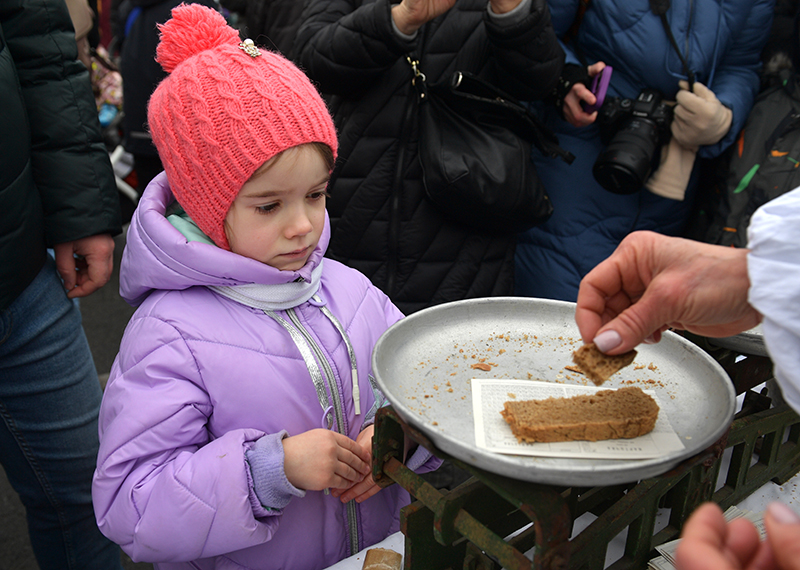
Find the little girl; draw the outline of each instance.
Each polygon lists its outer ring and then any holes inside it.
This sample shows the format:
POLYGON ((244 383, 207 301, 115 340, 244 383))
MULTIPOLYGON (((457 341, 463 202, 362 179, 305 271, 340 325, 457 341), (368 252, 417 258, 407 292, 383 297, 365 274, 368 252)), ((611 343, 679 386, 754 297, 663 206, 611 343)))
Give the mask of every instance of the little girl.
MULTIPOLYGON (((105 392, 100 415, 100 450, 93 485, 94 506, 100 529, 137 561, 154 562, 157 569, 282 568, 309 570, 326 567, 398 531, 399 510, 410 498, 397 484, 379 492, 369 473, 374 414, 385 401, 370 377, 371 351, 379 336, 403 315, 362 274, 323 257, 330 234, 325 208, 326 187, 337 149, 335 130, 324 102, 304 74, 283 57, 242 41, 218 12, 192 3, 174 8, 171 20, 163 25, 156 58, 170 75, 154 91, 148 109, 149 128, 166 170, 148 185, 131 223, 121 267, 121 295, 138 308, 127 328, 105 392)), ((406 464, 420 472, 436 467, 439 461, 420 446, 406 464)))

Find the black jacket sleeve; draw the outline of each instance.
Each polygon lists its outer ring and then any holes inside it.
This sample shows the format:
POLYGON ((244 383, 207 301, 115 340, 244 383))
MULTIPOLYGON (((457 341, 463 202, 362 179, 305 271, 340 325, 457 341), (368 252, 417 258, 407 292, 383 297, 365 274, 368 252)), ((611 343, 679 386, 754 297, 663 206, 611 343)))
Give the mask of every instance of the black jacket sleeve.
POLYGON ((48 246, 102 233, 117 234, 121 232, 119 202, 113 170, 102 137, 88 70, 78 59, 74 32, 64 0, 3 0, 2 15, 3 34, 14 61, 30 127, 31 141, 31 165, 43 208, 46 239, 48 246))

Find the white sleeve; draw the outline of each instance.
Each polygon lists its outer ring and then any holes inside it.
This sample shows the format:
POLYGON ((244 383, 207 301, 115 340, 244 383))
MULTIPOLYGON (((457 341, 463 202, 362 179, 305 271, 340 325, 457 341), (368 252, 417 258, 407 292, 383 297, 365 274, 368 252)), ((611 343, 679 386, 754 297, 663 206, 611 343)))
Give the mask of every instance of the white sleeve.
POLYGON ((774 364, 776 378, 781 388, 785 400, 800 414, 800 187, 763 205, 752 217, 748 230, 748 270, 750 282, 749 303, 763 315, 763 328, 766 347, 774 364))

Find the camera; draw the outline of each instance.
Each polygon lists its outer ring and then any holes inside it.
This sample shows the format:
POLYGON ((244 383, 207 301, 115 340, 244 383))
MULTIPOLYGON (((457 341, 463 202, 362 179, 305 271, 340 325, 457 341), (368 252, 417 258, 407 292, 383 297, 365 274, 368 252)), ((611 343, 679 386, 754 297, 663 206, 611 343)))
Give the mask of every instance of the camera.
POLYGON ((654 89, 644 89, 635 99, 607 97, 598 112, 597 122, 605 136, 610 140, 595 162, 593 169, 593 174, 598 183, 605 189, 618 194, 631 194, 637 192, 643 185, 651 171, 655 153, 670 138, 670 124, 672 120, 672 106, 664 102, 662 93, 654 89))

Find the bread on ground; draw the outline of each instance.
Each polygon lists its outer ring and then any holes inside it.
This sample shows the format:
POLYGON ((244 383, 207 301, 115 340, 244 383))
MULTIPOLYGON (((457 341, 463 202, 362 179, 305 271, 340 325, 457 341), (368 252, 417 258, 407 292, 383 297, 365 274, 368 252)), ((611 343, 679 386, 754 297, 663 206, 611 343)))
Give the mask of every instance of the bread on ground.
POLYGON ((549 398, 542 400, 506 401, 501 415, 510 426, 515 437, 521 442, 551 442, 580 440, 595 441, 609 439, 632 438, 647 434, 653 430, 658 416, 659 408, 654 399, 639 388, 630 386, 614 390, 603 390, 591 395, 582 395, 565 398, 549 398))
POLYGON ((632 363, 637 353, 635 349, 619 355, 610 356, 603 353, 596 347, 594 343, 589 343, 584 345, 576 351, 573 352, 573 361, 587 377, 588 377, 598 386, 602 384, 613 374, 632 363))
POLYGON ((389 549, 377 548, 367 550, 362 570, 401 570, 402 554, 389 549))

